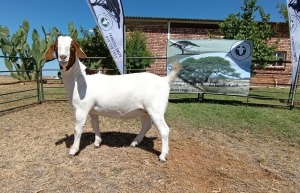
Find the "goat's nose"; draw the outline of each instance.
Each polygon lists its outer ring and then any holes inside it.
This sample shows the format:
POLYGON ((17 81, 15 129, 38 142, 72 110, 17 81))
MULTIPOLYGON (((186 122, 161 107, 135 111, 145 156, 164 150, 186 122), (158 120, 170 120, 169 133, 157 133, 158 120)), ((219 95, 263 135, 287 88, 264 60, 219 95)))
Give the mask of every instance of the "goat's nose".
POLYGON ((60 55, 59 57, 64 60, 65 59, 68 57, 65 55, 60 55))

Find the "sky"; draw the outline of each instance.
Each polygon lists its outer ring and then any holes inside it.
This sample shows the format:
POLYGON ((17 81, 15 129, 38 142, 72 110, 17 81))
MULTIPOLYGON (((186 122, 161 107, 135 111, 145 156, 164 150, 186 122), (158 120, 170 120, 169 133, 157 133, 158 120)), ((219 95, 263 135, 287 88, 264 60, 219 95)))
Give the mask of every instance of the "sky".
MULTIPOLYGON (((30 35, 33 29, 35 29, 39 32, 40 35, 43 35, 41 26, 43 26, 48 32, 54 27, 58 28, 63 34, 68 34, 68 23, 73 22, 78 30, 81 26, 85 29, 90 29, 96 25, 96 22, 91 12, 86 0, 28 0, 24 1, 18 0, 16 1, 0 0, 1 9, 0 20, 0 25, 8 27, 11 35, 16 32, 25 19, 30 23, 30 35)), ((177 18, 200 19, 207 19, 224 20, 229 14, 240 12, 244 0, 162 0, 121 0, 123 5, 124 16, 155 17, 177 18)), ((265 12, 271 15, 270 21, 275 22, 284 22, 276 7, 276 3, 286 3, 286 0, 257 0, 257 4, 263 7, 265 12)), ((2 59, 0 59, 0 70, 6 70, 2 59)), ((52 66, 48 68, 58 68, 58 66, 52 66)), ((259 16, 255 17, 260 20, 259 16)), ((2 55, 1 50, 0 55, 2 55)))

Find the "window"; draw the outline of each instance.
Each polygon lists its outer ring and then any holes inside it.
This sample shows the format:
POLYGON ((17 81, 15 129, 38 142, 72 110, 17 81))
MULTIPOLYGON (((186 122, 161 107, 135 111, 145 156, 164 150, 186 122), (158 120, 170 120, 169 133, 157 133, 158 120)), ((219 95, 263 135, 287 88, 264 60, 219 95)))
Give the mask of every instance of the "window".
POLYGON ((278 51, 274 52, 275 57, 275 61, 278 61, 276 62, 275 62, 269 65, 269 66, 276 67, 285 67, 285 62, 283 61, 286 61, 286 52, 284 51, 278 51))

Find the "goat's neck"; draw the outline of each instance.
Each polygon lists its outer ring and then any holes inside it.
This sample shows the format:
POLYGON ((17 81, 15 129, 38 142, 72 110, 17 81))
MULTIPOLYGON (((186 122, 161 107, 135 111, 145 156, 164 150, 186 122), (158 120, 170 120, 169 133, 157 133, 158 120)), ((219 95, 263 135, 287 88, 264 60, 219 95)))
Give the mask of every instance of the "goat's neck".
POLYGON ((71 68, 67 71, 64 69, 61 70, 62 77, 63 79, 63 83, 68 93, 68 95, 71 95, 73 93, 75 86, 75 85, 79 86, 83 83, 85 83, 85 73, 86 66, 80 62, 80 61, 77 57, 75 61, 75 62, 71 68))

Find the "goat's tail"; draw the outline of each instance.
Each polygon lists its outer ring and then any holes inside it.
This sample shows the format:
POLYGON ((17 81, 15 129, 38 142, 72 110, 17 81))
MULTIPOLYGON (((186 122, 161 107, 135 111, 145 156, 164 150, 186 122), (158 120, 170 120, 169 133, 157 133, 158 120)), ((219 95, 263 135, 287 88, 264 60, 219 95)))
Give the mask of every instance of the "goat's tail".
POLYGON ((172 67, 171 71, 168 75, 167 77, 166 75, 167 80, 169 84, 173 82, 176 78, 182 67, 181 66, 181 65, 177 59, 176 62, 175 60, 172 64, 172 67))

